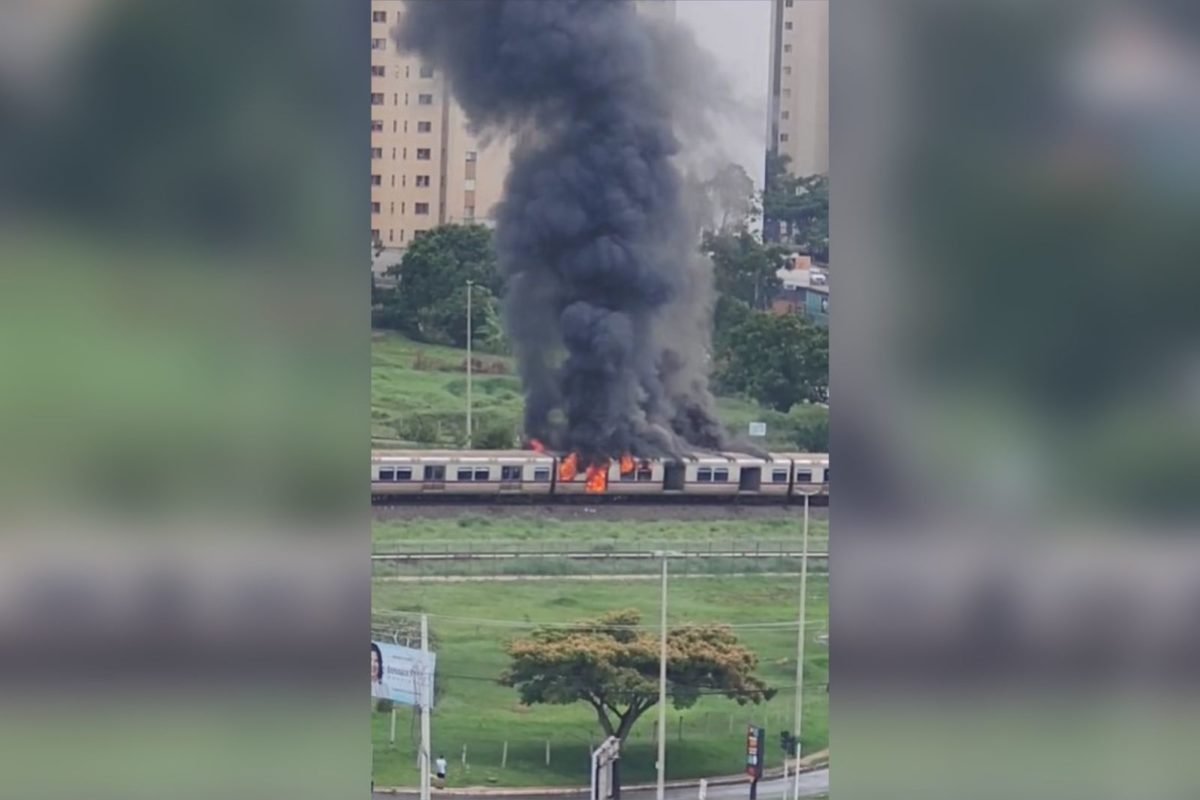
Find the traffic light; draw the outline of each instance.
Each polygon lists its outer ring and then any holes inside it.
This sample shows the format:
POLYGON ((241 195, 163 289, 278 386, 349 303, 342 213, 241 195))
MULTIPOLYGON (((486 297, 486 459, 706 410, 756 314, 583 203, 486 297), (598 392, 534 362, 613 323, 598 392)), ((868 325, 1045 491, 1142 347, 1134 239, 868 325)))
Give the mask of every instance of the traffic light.
POLYGON ((780 744, 786 756, 791 756, 795 754, 796 750, 796 738, 790 732, 785 730, 780 733, 780 744))

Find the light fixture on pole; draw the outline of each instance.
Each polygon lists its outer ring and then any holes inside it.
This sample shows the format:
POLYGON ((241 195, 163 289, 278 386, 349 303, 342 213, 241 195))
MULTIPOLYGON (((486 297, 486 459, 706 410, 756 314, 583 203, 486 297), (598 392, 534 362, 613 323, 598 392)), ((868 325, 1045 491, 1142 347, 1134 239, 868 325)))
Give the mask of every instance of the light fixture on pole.
POLYGON ((472 346, 472 297, 473 280, 467 279, 466 284, 466 348, 467 352, 466 365, 466 442, 468 449, 472 444, 473 427, 472 422, 472 385, 473 369, 472 346))
POLYGON ((797 800, 799 796, 799 787, 803 708, 803 690, 806 625, 807 575, 809 547, 809 510, 810 492, 807 487, 802 491, 804 500, 799 611, 798 616, 798 633, 794 733, 795 765, 793 795, 797 800))

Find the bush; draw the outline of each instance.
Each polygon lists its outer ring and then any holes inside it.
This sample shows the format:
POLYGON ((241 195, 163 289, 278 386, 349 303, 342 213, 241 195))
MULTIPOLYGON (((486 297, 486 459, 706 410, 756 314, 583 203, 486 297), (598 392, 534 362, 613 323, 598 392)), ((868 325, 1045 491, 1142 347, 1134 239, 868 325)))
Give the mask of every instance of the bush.
POLYGON ((482 449, 495 450, 511 449, 516 446, 516 438, 515 425, 505 420, 484 425, 474 432, 472 446, 482 449))

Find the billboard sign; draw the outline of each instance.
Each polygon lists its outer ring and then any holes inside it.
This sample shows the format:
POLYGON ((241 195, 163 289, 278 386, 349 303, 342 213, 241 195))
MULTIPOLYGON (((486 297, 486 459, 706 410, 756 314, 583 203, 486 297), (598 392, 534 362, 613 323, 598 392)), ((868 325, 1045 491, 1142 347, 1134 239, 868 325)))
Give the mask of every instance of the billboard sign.
POLYGON ((755 782, 761 778, 763 771, 765 732, 763 728, 752 725, 748 727, 747 738, 746 773, 755 782))
POLYGON ((749 437, 765 437, 767 433, 767 426, 765 422, 750 422, 748 428, 749 437))
POLYGON ((436 654, 385 642, 371 641, 371 697, 381 699, 387 699, 403 705, 432 707, 436 654))

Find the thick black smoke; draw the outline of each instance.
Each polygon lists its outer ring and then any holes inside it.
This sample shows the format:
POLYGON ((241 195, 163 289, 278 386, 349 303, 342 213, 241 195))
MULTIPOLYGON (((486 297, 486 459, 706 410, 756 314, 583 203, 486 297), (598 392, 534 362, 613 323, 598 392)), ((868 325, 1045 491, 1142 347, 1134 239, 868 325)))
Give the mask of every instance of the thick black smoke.
POLYGON ((697 239, 678 162, 681 146, 676 130, 699 117, 695 73, 704 60, 692 41, 673 28, 651 22, 626 0, 423 0, 410 3, 396 34, 399 44, 443 72, 476 131, 514 135, 516 143, 503 199, 496 213, 498 257, 507 280, 506 321, 526 390, 526 435, 594 461, 628 452, 641 456, 679 455, 726 445, 707 382, 711 274, 695 252, 697 239))

